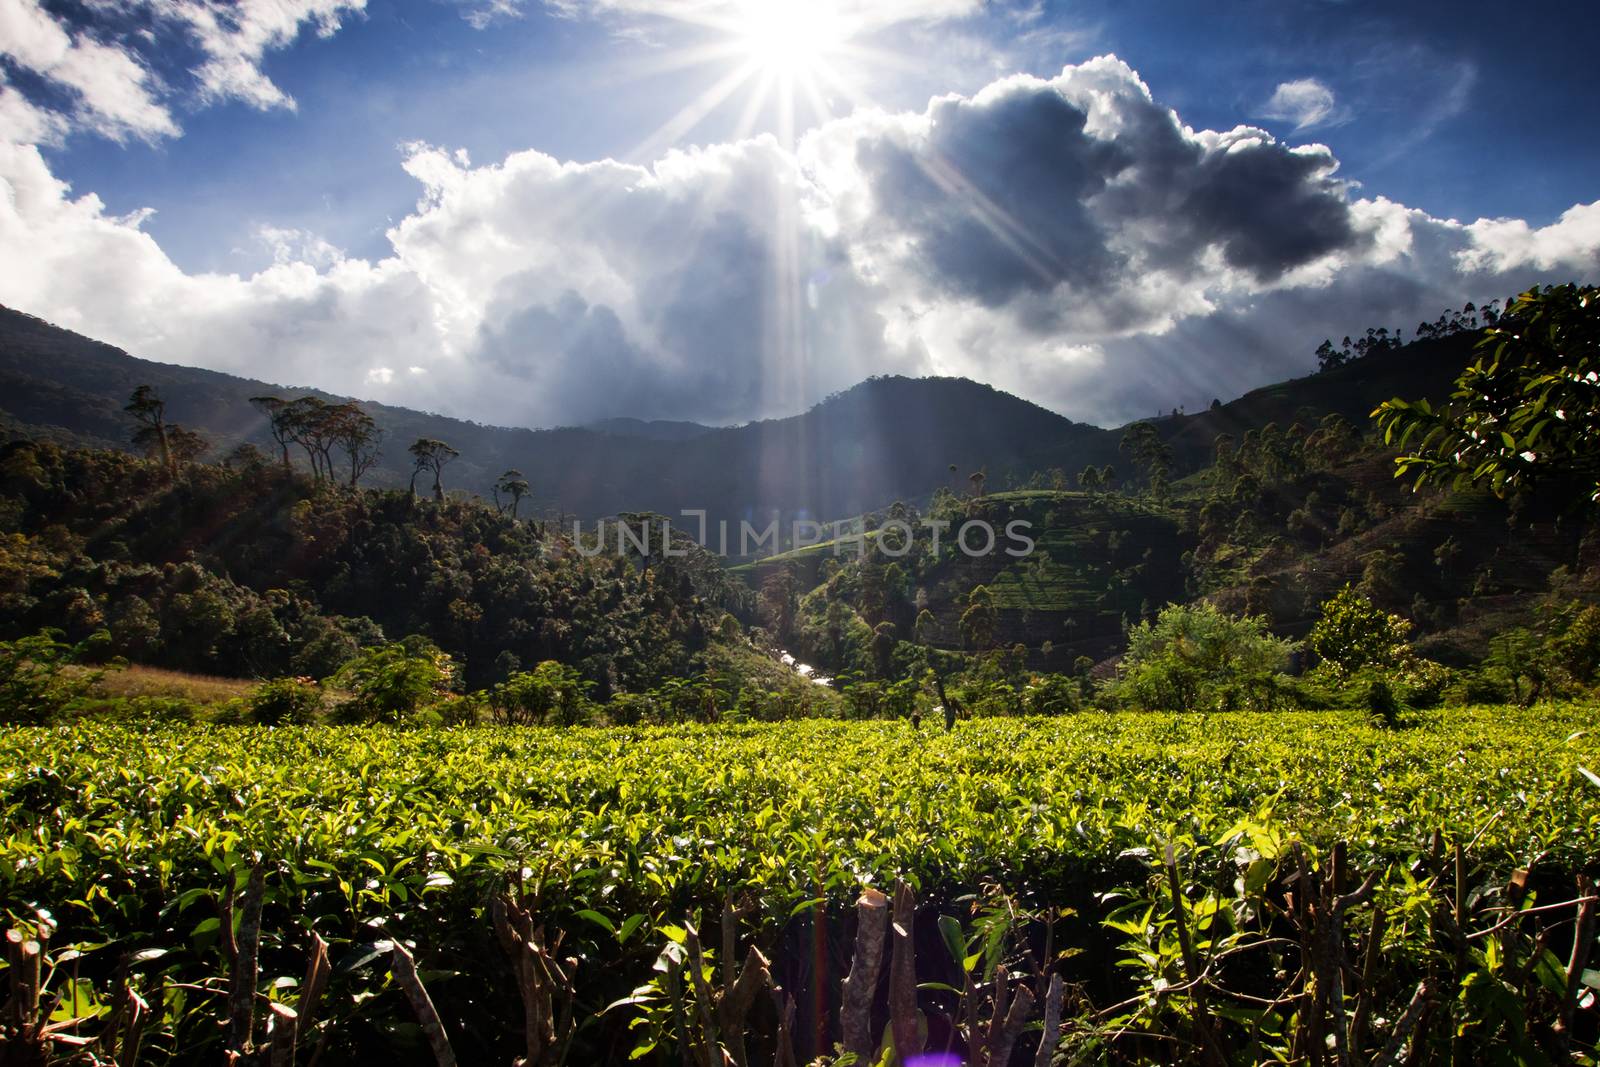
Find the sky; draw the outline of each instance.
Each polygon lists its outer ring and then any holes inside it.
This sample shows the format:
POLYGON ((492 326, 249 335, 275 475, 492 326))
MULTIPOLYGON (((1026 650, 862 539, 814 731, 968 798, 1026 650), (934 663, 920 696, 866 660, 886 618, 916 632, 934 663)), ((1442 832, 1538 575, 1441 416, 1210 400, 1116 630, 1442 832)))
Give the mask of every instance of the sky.
POLYGON ((0 0, 0 302, 145 356, 506 425, 572 425, 619 415, 728 424, 794 413, 875 373, 964 375, 1082 420, 1110 426, 1308 372, 1318 343, 1378 325, 1407 332, 1449 307, 1600 273, 1600 142, 1591 113, 1600 28, 1571 4, 1367 3, 1362 0, 1273 0, 1205 5, 1154 0, 295 0, 0 0))

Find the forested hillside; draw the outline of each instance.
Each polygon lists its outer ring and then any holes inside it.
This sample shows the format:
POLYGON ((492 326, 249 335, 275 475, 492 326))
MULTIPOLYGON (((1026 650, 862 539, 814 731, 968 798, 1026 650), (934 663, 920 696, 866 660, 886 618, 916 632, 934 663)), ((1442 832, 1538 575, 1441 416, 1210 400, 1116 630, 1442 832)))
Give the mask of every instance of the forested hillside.
MULTIPOLYGON (((625 511, 652 510, 674 515, 688 507, 735 519, 772 512, 826 518, 859 513, 893 498, 928 493, 952 463, 961 470, 1024 471, 1050 450, 1081 456, 1116 448, 1108 432, 1074 422, 987 386, 959 379, 878 378, 825 401, 804 414, 726 429, 615 418, 588 428, 530 429, 493 427, 365 401, 360 404, 383 435, 376 462, 363 481, 375 487, 404 487, 412 474, 408 445, 420 438, 445 441, 458 452, 445 487, 486 498, 500 472, 517 468, 531 484, 529 510, 543 516, 603 517, 625 511)), ((162 395, 171 421, 198 432, 208 445, 207 458, 219 461, 241 442, 275 450, 267 419, 251 398, 312 396, 331 404, 347 400, 314 390, 145 361, 17 312, 0 308, 0 434, 105 448, 129 448, 131 425, 121 409, 136 386, 149 385, 162 395)))
POLYGON ((348 493, 265 464, 237 467, 188 464, 175 479, 157 464, 117 452, 64 451, 49 443, 20 442, 0 450, 0 519, 8 533, 0 544, 0 614, 9 636, 57 626, 76 641, 101 628, 110 631, 109 651, 141 663, 232 676, 330 675, 362 647, 412 635, 426 636, 465 664, 467 683, 479 686, 546 659, 571 664, 602 688, 646 686, 686 671, 727 608, 738 608, 745 594, 698 548, 687 556, 624 559, 611 554, 586 559, 555 531, 513 519, 475 501, 419 501, 402 492, 348 493))

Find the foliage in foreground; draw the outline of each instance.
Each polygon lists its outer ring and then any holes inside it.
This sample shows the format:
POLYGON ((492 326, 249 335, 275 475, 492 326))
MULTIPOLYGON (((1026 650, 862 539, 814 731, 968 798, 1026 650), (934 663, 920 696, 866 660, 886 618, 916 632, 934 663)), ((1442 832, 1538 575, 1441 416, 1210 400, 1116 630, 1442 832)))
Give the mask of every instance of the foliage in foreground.
MULTIPOLYGON (((1012 917, 994 952, 1015 985, 1059 974, 1068 985, 1066 1047, 1125 1063, 1203 1053, 1202 1017, 1226 1059, 1246 1063, 1292 1045, 1306 1020, 1292 993, 1308 980, 1292 926, 1320 908, 1301 886, 1334 884, 1347 894, 1372 877, 1371 895, 1349 911, 1349 938, 1369 938, 1376 913, 1386 916, 1365 1015, 1366 1050, 1387 1041, 1425 979, 1430 1016, 1413 1039, 1438 1050, 1458 1026, 1489 1048, 1548 1039, 1558 1012, 1551 958, 1570 963, 1570 910, 1514 919, 1505 887, 1520 868, 1527 905, 1562 904, 1600 845, 1600 749, 1585 731, 1592 707, 1433 713, 1386 732, 1351 714, 1104 715, 968 721, 949 734, 885 722, 599 730, 63 727, 7 730, 0 745, 0 889, 11 923, 34 930, 48 910, 52 953, 82 952, 74 966, 89 1035, 131 989, 150 1007, 144 1048, 152 1061, 213 1062, 228 1034, 213 1023, 227 1008, 253 889, 259 929, 258 1019, 305 1006, 308 955, 325 942, 332 966, 301 1050, 327 1039, 326 1064, 389 1047, 404 1061, 426 1061, 429 1042, 395 946, 413 956, 444 1033, 470 1062, 505 1061, 529 1039, 517 1001, 530 973, 499 953, 493 902, 507 894, 528 921, 504 914, 512 934, 559 965, 533 998, 570 996, 574 1061, 619 1059, 638 1044, 644 1002, 600 1011, 650 981, 654 962, 687 949, 687 921, 735 902, 735 932, 755 945, 794 1001, 824 1010, 793 1030, 802 1056, 831 1053, 841 972, 808 970, 815 938, 848 957, 843 904, 903 878, 920 899, 917 979, 967 993, 938 948, 950 916, 981 958, 996 907, 1012 917), (1200 947, 1191 961, 1181 946, 1180 915, 1200 947), (1324 875, 1341 842, 1343 873, 1324 875)), ((913 995, 925 1019, 993 1008, 996 971, 972 972, 976 1000, 928 987, 913 995)), ((763 1005, 749 1018, 753 1045, 770 1052, 779 1009, 763 1005)), ((671 1063, 693 1032, 671 1022, 652 1055, 671 1063)), ((1587 1041, 1577 992, 1567 1035, 1587 1041)), ((708 968, 729 955, 704 945, 708 968)))

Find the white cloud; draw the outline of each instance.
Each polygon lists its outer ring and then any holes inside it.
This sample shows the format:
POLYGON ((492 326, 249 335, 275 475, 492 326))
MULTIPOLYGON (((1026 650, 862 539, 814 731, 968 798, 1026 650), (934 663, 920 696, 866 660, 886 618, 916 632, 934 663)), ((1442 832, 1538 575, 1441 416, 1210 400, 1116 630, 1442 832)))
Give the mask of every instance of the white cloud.
POLYGON ((0 52, 22 67, 72 92, 79 111, 79 121, 103 134, 120 140, 129 135, 147 138, 175 135, 178 127, 167 109, 158 99, 161 90, 158 80, 132 53, 120 47, 102 43, 84 31, 72 34, 34 0, 0 0, 0 52))
POLYGON ((1459 224, 1381 198, 1357 199, 1323 146, 1288 147, 1261 129, 1190 130, 1122 62, 1105 56, 1048 78, 1006 78, 971 96, 940 97, 919 113, 859 112, 815 130, 792 155, 770 138, 671 153, 651 165, 562 162, 532 150, 477 166, 461 152, 411 145, 402 164, 423 190, 417 207, 389 230, 390 253, 377 261, 350 257, 305 232, 262 230, 274 262, 253 276, 185 273, 140 226, 143 216, 112 217, 95 195, 74 195, 31 146, 0 145, 0 301, 151 357, 507 424, 574 424, 610 414, 726 421, 792 412, 871 373, 962 373, 1034 398, 1073 416, 1107 423, 1230 394, 1310 368, 1316 342, 1375 325, 1407 327, 1463 300, 1504 296, 1538 280, 1593 279, 1600 242, 1600 204, 1577 207, 1542 229, 1511 219, 1459 224))
POLYGON ((147 0, 155 12, 185 26, 206 59, 195 71, 203 99, 213 102, 238 99, 260 110, 295 107, 295 101, 265 75, 259 67, 265 53, 291 45, 308 23, 321 38, 333 36, 347 15, 365 10, 365 0, 147 0))
POLYGON ((1294 123, 1295 132, 1319 125, 1334 116, 1336 101, 1332 90, 1314 78, 1305 78, 1279 84, 1261 111, 1263 118, 1294 123))
POLYGON ((153 140, 181 133, 170 103, 188 87, 167 85, 142 58, 177 36, 199 51, 202 61, 191 71, 194 93, 202 104, 237 99, 259 109, 294 108, 296 102, 262 72, 260 64, 267 52, 291 45, 307 25, 323 38, 333 35, 347 15, 363 10, 366 0, 104 0, 106 10, 141 28, 116 35, 75 26, 41 6, 38 0, 0 0, 0 56, 66 92, 71 104, 65 113, 26 97, 0 79, 0 134, 20 143, 56 143, 73 129, 85 129, 119 141, 132 137, 153 140))
POLYGON ((36 107, 22 94, 7 84, 3 71, 0 71, 0 140, 29 144, 58 144, 66 130, 66 121, 58 114, 36 107))
POLYGON ((1571 207, 1554 223, 1536 230, 1520 219, 1481 219, 1466 228, 1472 244, 1457 255, 1463 269, 1503 271, 1528 268, 1546 271, 1562 268, 1592 272, 1600 268, 1595 252, 1600 246, 1600 202, 1571 207))

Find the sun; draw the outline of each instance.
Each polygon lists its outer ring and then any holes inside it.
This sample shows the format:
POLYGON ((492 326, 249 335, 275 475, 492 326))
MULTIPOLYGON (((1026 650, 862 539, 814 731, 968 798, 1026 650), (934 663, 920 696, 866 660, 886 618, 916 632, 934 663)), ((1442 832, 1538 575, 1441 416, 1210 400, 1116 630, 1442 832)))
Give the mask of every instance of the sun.
POLYGON ((734 16, 733 27, 735 39, 749 62, 761 73, 786 78, 801 78, 813 75, 842 47, 851 35, 851 28, 832 5, 818 0, 743 0, 734 16))

